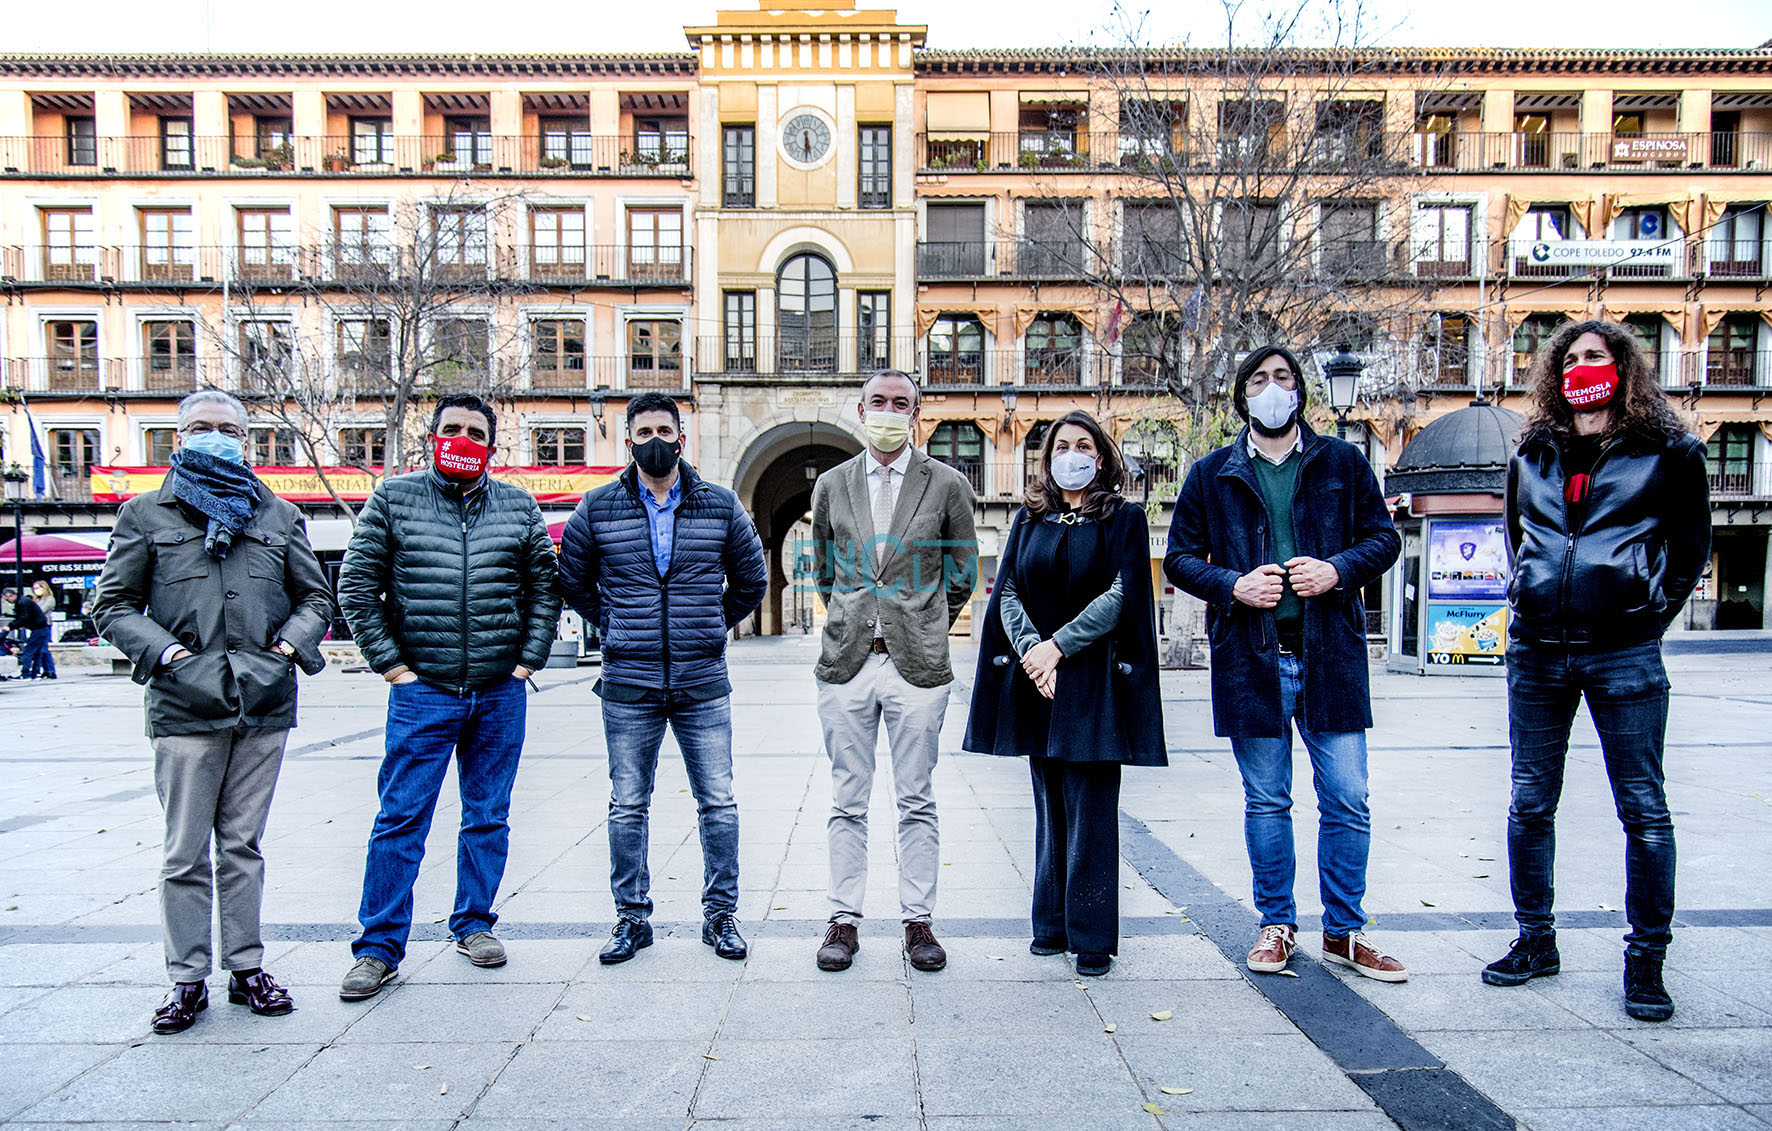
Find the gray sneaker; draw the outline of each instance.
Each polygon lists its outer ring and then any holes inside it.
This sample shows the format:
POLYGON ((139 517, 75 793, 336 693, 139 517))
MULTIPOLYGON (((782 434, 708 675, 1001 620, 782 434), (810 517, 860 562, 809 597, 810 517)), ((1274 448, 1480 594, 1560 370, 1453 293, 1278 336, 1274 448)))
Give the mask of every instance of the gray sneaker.
POLYGON ((507 959, 505 947, 490 931, 478 931, 456 940, 455 947, 458 952, 468 957, 471 963, 477 967, 499 967, 504 965, 507 959))
POLYGON ((341 985, 339 998, 346 1001, 360 1001, 373 997, 396 976, 397 968, 389 966, 378 959, 366 956, 358 959, 347 974, 341 985))

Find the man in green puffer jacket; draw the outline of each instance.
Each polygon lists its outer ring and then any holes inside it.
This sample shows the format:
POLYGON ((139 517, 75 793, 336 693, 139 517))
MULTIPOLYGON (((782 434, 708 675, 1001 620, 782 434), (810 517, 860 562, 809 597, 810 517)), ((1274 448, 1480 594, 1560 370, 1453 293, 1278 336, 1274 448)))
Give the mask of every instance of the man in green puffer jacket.
POLYGON ((341 999, 371 998, 393 978, 404 953, 425 839, 451 755, 456 756, 462 801, 456 901, 449 923, 457 948, 477 966, 503 966, 505 949, 490 931, 497 918, 491 910, 507 857, 510 795, 526 728, 525 680, 544 663, 555 638, 560 607, 553 546, 535 498, 520 489, 485 474, 496 445, 496 413, 479 397, 452 394, 439 400, 431 422, 432 468, 383 481, 364 507, 345 558, 339 586, 340 605, 369 666, 390 683, 385 756, 378 779, 380 809, 370 836, 359 919, 364 932, 351 945, 357 960, 341 985, 341 999))

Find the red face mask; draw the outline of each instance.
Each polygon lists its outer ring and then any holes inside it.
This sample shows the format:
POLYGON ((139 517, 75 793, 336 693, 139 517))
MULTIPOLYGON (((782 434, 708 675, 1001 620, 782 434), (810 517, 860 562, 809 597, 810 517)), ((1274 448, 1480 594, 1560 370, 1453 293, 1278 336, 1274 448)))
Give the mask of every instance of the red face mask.
POLYGON ((1563 377, 1563 391, 1568 404, 1577 411, 1589 411, 1605 407, 1612 400, 1618 384, 1617 368, 1613 362, 1600 365, 1578 365, 1565 370, 1563 377))
POLYGON ((454 481, 469 482, 479 478, 486 471, 490 449, 464 435, 448 437, 433 436, 433 465, 443 477, 454 481))

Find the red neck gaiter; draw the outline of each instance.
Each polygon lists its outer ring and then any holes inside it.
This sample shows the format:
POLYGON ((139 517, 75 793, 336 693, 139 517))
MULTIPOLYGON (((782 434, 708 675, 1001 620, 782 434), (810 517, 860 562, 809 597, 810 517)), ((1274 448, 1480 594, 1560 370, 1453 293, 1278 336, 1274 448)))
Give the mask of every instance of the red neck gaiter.
POLYGON ((1618 382, 1616 365, 1611 363, 1600 365, 1577 365, 1566 370, 1563 375, 1563 389, 1565 397, 1570 406, 1577 411, 1590 411, 1605 407, 1613 398, 1618 382))
POLYGON ((473 482, 486 472, 490 449, 465 436, 441 437, 433 436, 433 464, 440 474, 447 479, 459 482, 473 482))

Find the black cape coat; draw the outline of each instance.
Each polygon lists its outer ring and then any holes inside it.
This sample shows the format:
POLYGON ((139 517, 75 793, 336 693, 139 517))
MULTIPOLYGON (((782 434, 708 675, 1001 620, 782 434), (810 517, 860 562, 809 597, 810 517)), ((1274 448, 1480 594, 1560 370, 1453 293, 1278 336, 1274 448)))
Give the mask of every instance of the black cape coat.
POLYGON ((1017 513, 999 563, 998 580, 986 616, 963 749, 1006 756, 1034 755, 1072 762, 1167 766, 1158 678, 1146 518, 1141 507, 1123 501, 1113 513, 1096 520, 1065 524, 1034 519, 1024 510, 1017 513), (1041 638, 1049 638, 1109 587, 1116 575, 1122 582, 1122 607, 1115 629, 1059 663, 1055 699, 1044 699, 1022 669, 1000 620, 1001 580, 1009 578, 1041 638))

